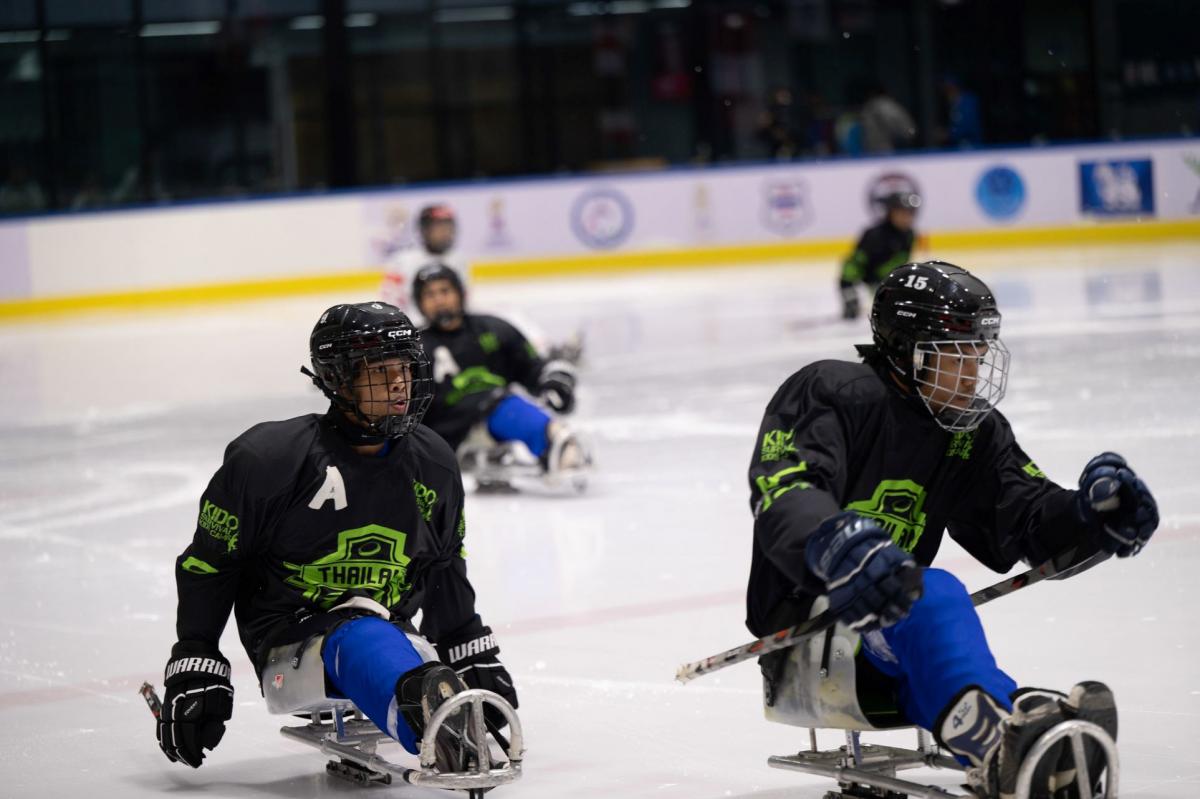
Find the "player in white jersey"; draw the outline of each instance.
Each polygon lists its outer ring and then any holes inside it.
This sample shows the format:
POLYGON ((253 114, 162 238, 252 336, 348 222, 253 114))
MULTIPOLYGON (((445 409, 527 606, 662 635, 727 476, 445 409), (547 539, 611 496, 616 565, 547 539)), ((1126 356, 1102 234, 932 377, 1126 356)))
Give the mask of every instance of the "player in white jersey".
POLYGON ((381 300, 409 312, 419 312, 418 308, 410 308, 411 281, 418 272, 428 266, 448 266, 460 274, 466 274, 466 265, 455 247, 457 236, 457 222, 454 212, 447 204, 438 203, 423 207, 418 216, 418 243, 393 254, 386 263, 381 290, 381 300))

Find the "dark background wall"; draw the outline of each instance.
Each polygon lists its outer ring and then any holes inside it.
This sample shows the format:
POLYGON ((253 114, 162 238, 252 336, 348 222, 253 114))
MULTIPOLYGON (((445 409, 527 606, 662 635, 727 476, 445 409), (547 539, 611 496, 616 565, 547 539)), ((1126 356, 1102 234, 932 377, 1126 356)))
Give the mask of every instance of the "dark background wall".
POLYGON ((599 2, 470 0, 3 0, 0 11, 0 214, 435 180, 651 167, 673 164, 854 155, 872 149, 864 130, 871 100, 886 92, 913 120, 909 134, 892 137, 895 149, 1003 145, 1192 134, 1200 128, 1200 8, 1194 0, 618 0, 599 2), (953 85, 977 112, 978 136, 955 138, 953 85))

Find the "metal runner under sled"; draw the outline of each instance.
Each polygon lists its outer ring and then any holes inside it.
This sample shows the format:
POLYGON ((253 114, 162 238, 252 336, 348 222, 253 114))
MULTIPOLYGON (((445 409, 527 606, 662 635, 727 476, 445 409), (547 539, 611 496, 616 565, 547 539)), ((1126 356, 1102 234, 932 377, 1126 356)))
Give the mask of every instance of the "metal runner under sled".
POLYGON ((591 446, 574 433, 564 434, 559 441, 551 441, 548 457, 555 467, 548 470, 529 450, 526 445, 518 441, 498 442, 490 436, 485 425, 475 425, 456 453, 466 482, 474 484, 476 490, 487 493, 526 493, 581 494, 587 490, 592 463, 591 446), (580 464, 565 468, 556 466, 562 456, 559 451, 569 438, 580 451, 580 464))
POLYGON ((499 695, 480 689, 469 689, 453 696, 440 706, 431 718, 420 743, 419 768, 413 768, 395 764, 375 754, 378 743, 393 741, 351 704, 343 702, 331 706, 331 720, 322 720, 322 711, 312 710, 310 723, 304 726, 280 728, 282 735, 339 758, 327 764, 327 773, 365 785, 372 782, 391 783, 394 776, 412 785, 465 791, 471 799, 478 799, 491 788, 513 782, 520 778, 523 752, 523 736, 520 723, 512 707, 499 695), (466 705, 470 716, 468 737, 465 744, 473 762, 464 772, 440 773, 435 766, 435 737, 451 713, 466 705), (507 762, 497 764, 492 761, 484 712, 484 705, 491 705, 502 713, 510 728, 509 740, 501 742, 507 762))
MULTIPOLYGON (((467 689, 447 699, 431 716, 419 745, 419 767, 413 768, 393 763, 377 754, 378 744, 395 741, 368 718, 348 699, 328 696, 320 650, 324 636, 316 636, 298 644, 271 649, 261 683, 270 714, 308 714, 308 725, 281 727, 280 734, 337 758, 326 763, 326 773, 363 785, 378 782, 390 785, 394 776, 410 784, 466 792, 471 799, 480 799, 487 790, 520 779, 524 745, 521 724, 512 706, 498 694, 482 689, 467 689), (462 744, 468 766, 461 772, 441 772, 436 769, 435 742, 437 734, 452 713, 466 706, 468 715, 467 734, 462 744), (509 738, 492 733, 506 761, 495 762, 488 740, 489 732, 483 709, 489 704, 500 712, 509 726, 509 738)), ((409 633, 409 639, 427 662, 437 660, 436 652, 423 638, 409 633)))
MULTIPOLYGON (((944 799, 976 795, 964 787, 959 791, 896 778, 898 772, 925 767, 964 771, 964 767, 939 748, 929 733, 918 727, 916 750, 861 743, 861 732, 912 728, 911 723, 896 714, 894 723, 880 722, 880 715, 865 713, 859 702, 859 686, 855 656, 860 643, 859 635, 839 623, 779 653, 778 671, 772 676, 764 675, 764 712, 769 721, 810 729, 810 750, 791 755, 768 757, 769 767, 802 772, 835 780, 839 789, 826 792, 823 799, 902 799, 909 797, 944 799), (816 729, 844 729, 847 743, 837 749, 822 751, 817 746, 816 729)), ((1063 739, 1067 737, 1076 765, 1076 783, 1080 797, 1117 799, 1119 760, 1114 740, 1099 726, 1082 720, 1064 720, 1043 734, 1027 755, 1018 774, 1016 799, 1029 799, 1035 766, 1063 739), (1104 753, 1103 791, 1094 795, 1091 789, 1100 775, 1089 774, 1084 749, 1084 738, 1091 738, 1104 753)), ((823 611, 828 601, 822 597, 811 611, 814 616, 823 611)))
MULTIPOLYGON (((816 730, 810 730, 811 751, 803 751, 793 755, 768 757, 768 766, 831 778, 837 782, 838 790, 826 792, 823 799, 904 799, 911 796, 920 799, 950 799, 975 796, 968 788, 959 791, 896 778, 899 771, 924 767, 963 770, 963 766, 942 752, 926 731, 917 728, 917 750, 861 743, 859 730, 846 730, 846 744, 835 750, 819 751, 816 746, 816 730)), ((1114 799, 1118 796, 1119 762, 1115 744, 1109 735, 1097 725, 1081 720, 1065 720, 1044 733, 1027 755, 1020 768, 1015 795, 1016 799, 1030 799, 1033 774, 1036 767, 1058 741, 1068 737, 1076 766, 1076 787, 1081 797, 1114 799), (1096 776, 1089 773, 1084 751, 1084 738, 1090 738, 1100 746, 1106 758, 1102 790, 1094 794, 1089 786, 1096 784, 1096 776)))

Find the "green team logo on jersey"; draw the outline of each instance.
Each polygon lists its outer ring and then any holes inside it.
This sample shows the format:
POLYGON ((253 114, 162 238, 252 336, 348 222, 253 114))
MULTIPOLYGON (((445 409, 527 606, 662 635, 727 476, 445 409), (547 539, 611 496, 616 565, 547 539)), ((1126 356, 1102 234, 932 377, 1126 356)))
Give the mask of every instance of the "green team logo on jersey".
POLYGON ((431 522, 433 508, 437 500, 438 496, 436 492, 419 482, 414 480, 413 487, 418 509, 423 519, 427 522, 431 522))
POLYGON ((201 509, 198 521, 198 526, 209 533, 213 538, 226 544, 228 553, 236 550, 240 523, 238 517, 219 507, 206 499, 201 509))
POLYGON ((884 480, 876 488, 870 499, 848 503, 846 509, 874 519, 891 535, 895 544, 906 551, 913 552, 925 529, 926 516, 922 509, 926 495, 924 488, 911 480, 884 480))
POLYGON ((410 558, 403 553, 407 534, 380 525, 373 524, 339 533, 336 551, 309 564, 284 564, 293 574, 286 579, 287 584, 301 590, 303 597, 326 610, 336 605, 347 590, 357 589, 367 592, 370 597, 386 607, 396 605, 411 586, 407 580, 407 568, 410 558))
POLYGON ((1048 475, 1043 471, 1031 460, 1021 468, 1029 477, 1040 479, 1045 479, 1048 475))
POLYGON ((961 431, 954 434, 951 439, 945 454, 947 458, 958 457, 964 460, 968 460, 971 454, 975 433, 974 429, 969 431, 961 431))
POLYGON ((499 349, 500 343, 498 338, 494 332, 486 332, 478 337, 478 342, 483 351, 488 354, 492 353, 499 349))
POLYGON ((491 372, 486 367, 476 366, 464 370, 452 378, 451 383, 452 389, 447 393, 445 401, 446 405, 454 405, 469 395, 490 390, 507 385, 507 381, 502 377, 491 372))
POLYGON ((190 555, 180 566, 181 569, 190 573, 201 575, 216 574, 218 570, 206 562, 190 555))
POLYGON ((466 529, 465 510, 459 512, 460 514, 456 531, 460 541, 459 557, 465 559, 467 555, 464 542, 466 529))
POLYGON ((794 443, 795 431, 785 431, 781 429, 768 430, 764 435, 761 449, 760 460, 765 463, 779 460, 790 454, 798 453, 794 443))

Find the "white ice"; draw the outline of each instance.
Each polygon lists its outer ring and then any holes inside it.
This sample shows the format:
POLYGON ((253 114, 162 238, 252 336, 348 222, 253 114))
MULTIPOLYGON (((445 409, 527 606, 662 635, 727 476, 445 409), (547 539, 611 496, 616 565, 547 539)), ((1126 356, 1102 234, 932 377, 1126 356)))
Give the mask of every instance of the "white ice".
MULTIPOLYGON (((681 687, 672 681, 676 666, 746 641, 742 602, 752 534, 745 474, 762 408, 783 378, 814 358, 851 357, 868 326, 836 321, 832 263, 476 286, 475 305, 521 316, 555 339, 582 328, 588 349, 578 419, 596 440, 600 470, 589 495, 574 499, 492 496, 468 498, 470 569, 484 617, 493 627, 519 689, 528 746, 525 778, 499 797, 822 797, 824 781, 766 767, 767 755, 792 753, 808 741, 805 731, 763 721, 756 666, 745 664, 681 687)), ((197 772, 166 761, 155 745, 152 720, 136 689, 145 678, 157 683, 173 637, 173 559, 190 538, 199 495, 228 441, 253 423, 322 409, 324 403, 299 373, 310 325, 328 303, 366 298, 329 296, 130 315, 71 317, 0 327, 0 725, 0 797, 351 796, 362 790, 325 777, 322 756, 280 737, 280 720, 267 716, 246 658, 229 629, 222 647, 233 662, 238 701, 225 740, 197 772)), ((940 253, 978 270, 1000 295, 1014 367, 1004 409, 1024 446, 1051 477, 1069 486, 1088 457, 1110 447, 1126 455, 1155 491, 1165 521, 1149 548, 1135 559, 1111 563, 1069 582, 1040 584, 981 611, 998 660, 1022 684, 1063 688, 1084 677, 1108 681, 1120 702, 1124 796, 1179 798, 1200 795, 1200 632, 1196 621, 1200 510, 1196 465, 1200 455, 1200 246, 1177 244, 1097 249, 940 253)), ((947 540, 938 561, 974 587, 997 580, 947 540)), ((922 771, 921 779, 949 786, 958 774, 922 771)), ((439 793, 392 787, 392 796, 435 796, 439 793)))

